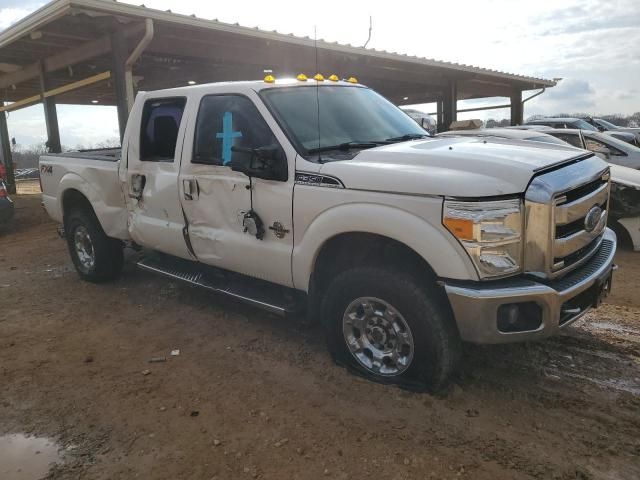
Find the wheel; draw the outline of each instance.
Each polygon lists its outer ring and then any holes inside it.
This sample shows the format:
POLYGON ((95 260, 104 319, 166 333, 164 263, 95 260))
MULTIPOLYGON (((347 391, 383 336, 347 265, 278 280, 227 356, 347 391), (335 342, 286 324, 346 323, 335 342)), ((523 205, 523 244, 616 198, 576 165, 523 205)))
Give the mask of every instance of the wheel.
POLYGON ((332 357, 339 364, 374 381, 397 384, 412 389, 436 391, 445 386, 456 368, 460 358, 461 346, 458 332, 447 308, 441 305, 436 295, 418 280, 407 274, 383 268, 359 267, 342 272, 328 286, 322 304, 322 319, 332 357))
POLYGON ((122 270, 124 262, 123 248, 121 241, 110 238, 106 235, 94 214, 86 210, 74 210, 68 214, 65 220, 65 229, 67 243, 72 260, 78 273, 83 280, 95 283, 101 283, 113 280, 118 277, 122 270))

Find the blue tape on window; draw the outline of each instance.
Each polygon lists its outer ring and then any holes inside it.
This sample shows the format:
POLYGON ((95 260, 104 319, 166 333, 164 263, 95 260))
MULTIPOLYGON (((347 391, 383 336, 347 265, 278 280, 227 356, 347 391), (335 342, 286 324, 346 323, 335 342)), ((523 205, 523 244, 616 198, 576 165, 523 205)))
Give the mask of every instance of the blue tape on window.
POLYGON ((223 165, 226 165, 231 162, 232 156, 232 147, 234 142, 234 138, 238 138, 242 137, 242 133, 238 131, 233 132, 233 114, 230 112, 225 112, 223 116, 223 131, 216 134, 216 138, 222 139, 222 153, 223 165))

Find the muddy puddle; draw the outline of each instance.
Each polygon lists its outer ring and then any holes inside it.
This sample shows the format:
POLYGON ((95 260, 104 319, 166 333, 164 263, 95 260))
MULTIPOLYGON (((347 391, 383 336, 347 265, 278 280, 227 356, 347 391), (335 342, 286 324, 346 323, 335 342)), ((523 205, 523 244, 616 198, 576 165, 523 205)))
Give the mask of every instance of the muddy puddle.
POLYGON ((58 447, 52 440, 45 438, 31 437, 20 434, 0 436, 0 479, 5 480, 38 480, 43 478, 54 464, 62 461, 58 447))

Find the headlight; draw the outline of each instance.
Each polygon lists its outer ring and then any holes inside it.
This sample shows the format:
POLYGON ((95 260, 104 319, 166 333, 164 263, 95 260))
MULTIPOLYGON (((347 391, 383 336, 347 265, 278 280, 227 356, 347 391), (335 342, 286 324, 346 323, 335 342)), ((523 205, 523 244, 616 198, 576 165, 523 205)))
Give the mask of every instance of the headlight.
POLYGON ((443 212, 443 225, 458 239, 469 254, 481 278, 500 277, 520 272, 522 268, 522 251, 523 247, 522 236, 523 221, 522 216, 522 201, 517 199, 499 201, 479 202, 445 201, 443 212))

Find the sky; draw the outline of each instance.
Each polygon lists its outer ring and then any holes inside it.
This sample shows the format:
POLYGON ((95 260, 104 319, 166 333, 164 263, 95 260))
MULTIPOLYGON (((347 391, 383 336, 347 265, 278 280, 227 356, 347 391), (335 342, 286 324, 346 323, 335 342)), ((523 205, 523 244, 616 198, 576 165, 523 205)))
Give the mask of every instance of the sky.
MULTIPOLYGON (((398 8, 390 8, 388 2, 365 2, 325 0, 321 2, 236 0, 232 2, 220 2, 189 0, 143 0, 147 7, 189 14, 268 30, 312 36, 315 26, 319 38, 362 46, 367 39, 370 15, 374 29, 369 47, 550 79, 562 78, 558 85, 525 105, 525 115, 583 112, 593 114, 631 113, 640 111, 640 0, 455 0, 446 2, 427 0, 403 0, 398 8)), ((63 144, 69 146, 89 146, 118 137, 115 110, 109 107, 87 107, 59 106, 58 110, 63 144)), ((42 106, 34 106, 11 114, 9 121, 10 133, 22 146, 42 142, 45 136, 42 106)), ((45 3, 38 0, 0 0, 0 30, 4 29, 45 3)), ((505 109, 459 115, 459 118, 508 118, 509 110, 505 109)), ((505 98, 459 102, 459 108, 509 103, 505 98)), ((422 105, 420 109, 434 112, 434 105, 422 105)))

